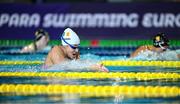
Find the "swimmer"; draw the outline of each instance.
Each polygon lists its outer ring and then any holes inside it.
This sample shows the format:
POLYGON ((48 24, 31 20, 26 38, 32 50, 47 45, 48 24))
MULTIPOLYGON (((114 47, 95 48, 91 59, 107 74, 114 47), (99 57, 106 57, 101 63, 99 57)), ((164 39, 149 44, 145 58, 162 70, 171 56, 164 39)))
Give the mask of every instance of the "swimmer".
MULTIPOLYGON (((169 41, 165 35, 164 33, 160 33, 156 35, 153 39, 153 45, 151 45, 141 46, 137 49, 131 54, 130 58, 133 58, 137 56, 143 52, 147 51, 151 51, 157 53, 162 53, 167 51, 169 47, 169 41)), ((176 54, 178 55, 176 57, 180 58, 180 54, 176 54)))
POLYGON ((30 44, 26 46, 21 49, 20 53, 31 53, 39 51, 43 49, 47 46, 50 39, 49 38, 49 34, 45 31, 42 29, 40 29, 36 31, 35 34, 35 40, 30 44))
MULTIPOLYGON (((62 45, 58 45, 53 47, 48 54, 45 61, 45 67, 49 67, 48 68, 56 64, 59 64, 66 61, 75 60, 79 60, 80 58, 80 54, 79 50, 80 40, 78 36, 72 29, 68 28, 66 29, 65 29, 61 37, 60 37, 62 45)), ((95 64, 97 65, 93 65, 89 67, 90 69, 95 70, 106 72, 108 72, 108 69, 101 64, 95 64)))

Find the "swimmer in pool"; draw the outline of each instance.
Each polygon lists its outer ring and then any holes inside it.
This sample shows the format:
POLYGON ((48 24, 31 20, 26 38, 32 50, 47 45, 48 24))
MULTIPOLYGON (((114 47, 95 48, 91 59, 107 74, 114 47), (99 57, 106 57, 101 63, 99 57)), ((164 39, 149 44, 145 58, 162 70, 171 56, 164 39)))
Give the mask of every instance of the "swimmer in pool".
MULTIPOLYGON (((59 64, 65 61, 73 60, 77 60, 80 59, 80 54, 79 50, 80 40, 78 36, 72 29, 68 28, 66 29, 65 29, 61 37, 60 36, 62 45, 58 45, 53 47, 48 54, 45 61, 45 67, 51 67, 52 65, 59 64)), ((95 70, 106 72, 108 72, 108 69, 101 64, 95 64, 97 65, 92 65, 90 68, 90 69, 95 70)))
MULTIPOLYGON (((154 35, 153 41, 153 45, 149 45, 141 46, 132 53, 130 57, 133 58, 137 56, 143 52, 148 51, 146 50, 158 53, 162 53, 167 51, 169 47, 169 41, 167 37, 166 37, 164 33, 161 33, 157 34, 155 37, 154 35)), ((177 54, 176 58, 177 56, 180 60, 180 54, 177 54)))
POLYGON ((47 46, 50 39, 49 38, 49 34, 45 31, 42 29, 40 29, 36 31, 35 34, 35 40, 30 44, 22 48, 20 52, 23 53, 31 53, 39 51, 43 49, 47 46))

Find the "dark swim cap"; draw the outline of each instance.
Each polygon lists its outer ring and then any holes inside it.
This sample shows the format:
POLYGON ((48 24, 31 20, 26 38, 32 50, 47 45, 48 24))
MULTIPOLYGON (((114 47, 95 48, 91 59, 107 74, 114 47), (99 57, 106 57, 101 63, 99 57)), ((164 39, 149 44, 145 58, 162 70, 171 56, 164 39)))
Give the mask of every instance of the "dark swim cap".
POLYGON ((169 41, 165 35, 164 33, 158 33, 153 39, 153 44, 155 47, 168 46, 169 46, 169 41))
POLYGON ((35 33, 35 39, 37 42, 40 38, 41 39, 42 36, 48 35, 48 33, 42 29, 38 29, 35 33))

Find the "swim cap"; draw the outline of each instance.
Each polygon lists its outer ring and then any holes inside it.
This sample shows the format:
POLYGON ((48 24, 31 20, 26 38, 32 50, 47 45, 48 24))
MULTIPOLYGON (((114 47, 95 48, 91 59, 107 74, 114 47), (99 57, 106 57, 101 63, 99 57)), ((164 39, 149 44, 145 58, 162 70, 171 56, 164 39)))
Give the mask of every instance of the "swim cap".
POLYGON ((72 29, 68 28, 66 29, 65 29, 61 37, 61 41, 63 46, 66 45, 70 45, 68 44, 72 45, 76 45, 75 44, 79 45, 80 44, 80 40, 78 36, 72 29))
POLYGON ((153 39, 153 45, 156 47, 169 46, 169 41, 165 35, 164 33, 158 33, 153 39))
POLYGON ((38 40, 43 36, 48 35, 48 33, 42 29, 38 29, 35 33, 35 38, 36 36, 35 40, 37 41, 38 40))

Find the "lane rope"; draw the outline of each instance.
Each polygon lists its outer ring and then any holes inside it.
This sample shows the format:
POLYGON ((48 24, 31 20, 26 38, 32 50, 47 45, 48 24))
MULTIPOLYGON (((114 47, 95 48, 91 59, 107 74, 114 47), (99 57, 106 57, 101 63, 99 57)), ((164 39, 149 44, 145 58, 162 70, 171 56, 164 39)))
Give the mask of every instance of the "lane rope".
POLYGON ((37 95, 41 94, 50 95, 69 94, 75 94, 80 96, 81 97, 106 97, 121 96, 134 98, 151 97, 172 97, 179 96, 180 94, 180 87, 174 86, 96 86, 78 85, 52 85, 54 84, 46 85, 39 85, 23 84, 1 84, 0 87, 0 91, 1 95, 37 95))
POLYGON ((107 73, 99 72, 0 72, 0 77, 56 77, 60 78, 77 79, 104 79, 108 78, 113 79, 113 78, 118 79, 116 78, 129 79, 146 80, 157 79, 180 79, 180 73, 168 73, 156 72, 158 73, 152 72, 111 72, 107 73))
POLYGON ((10 61, 4 60, 6 61, 0 61, 0 65, 30 65, 43 64, 43 61, 10 61))
MULTIPOLYGON (((106 66, 152 66, 167 67, 180 67, 180 61, 141 61, 125 60, 106 60, 99 62, 103 64, 106 66)), ((43 64, 43 61, 10 61, 4 60, 6 61, 0 61, 0 65, 30 65, 43 64)))
POLYGON ((153 66, 168 67, 180 67, 180 61, 140 61, 126 60, 107 60, 100 62, 102 63, 106 66, 153 66))

